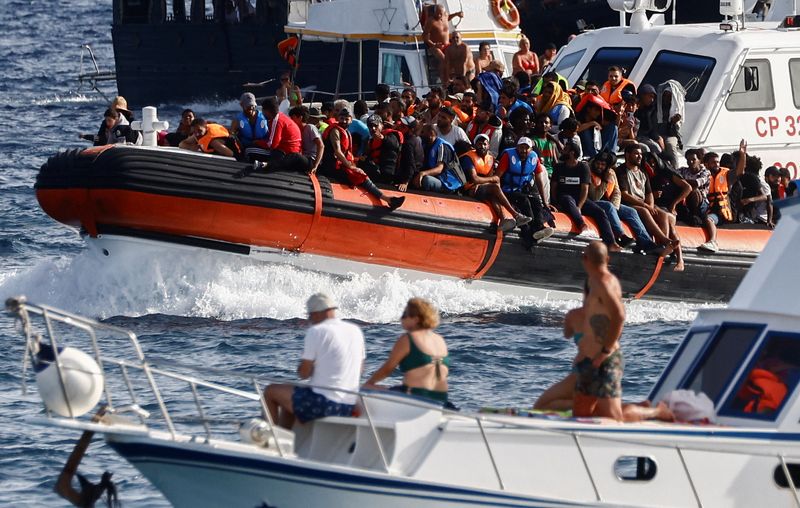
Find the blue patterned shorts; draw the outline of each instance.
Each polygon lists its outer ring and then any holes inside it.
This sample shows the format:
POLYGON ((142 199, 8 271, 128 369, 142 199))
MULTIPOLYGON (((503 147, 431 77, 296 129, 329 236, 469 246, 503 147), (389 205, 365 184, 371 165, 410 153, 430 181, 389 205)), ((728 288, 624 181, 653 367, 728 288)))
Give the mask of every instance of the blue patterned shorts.
POLYGON ((294 414, 301 423, 305 423, 312 420, 329 416, 351 416, 355 405, 334 402, 322 395, 315 392, 310 388, 304 387, 295 387, 293 393, 292 398, 293 410, 294 414))

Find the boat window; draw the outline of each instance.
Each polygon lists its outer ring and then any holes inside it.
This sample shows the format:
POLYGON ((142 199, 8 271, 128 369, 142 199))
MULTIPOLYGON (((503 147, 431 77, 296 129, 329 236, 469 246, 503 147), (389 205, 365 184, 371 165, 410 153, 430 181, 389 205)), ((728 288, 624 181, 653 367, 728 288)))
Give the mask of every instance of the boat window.
POLYGON ((647 83, 656 87, 670 79, 677 81, 686 89, 686 102, 695 102, 700 99, 716 63, 714 58, 670 51, 662 50, 656 56, 641 83, 647 83))
POLYGON ((614 472, 618 479, 624 481, 647 481, 651 480, 656 476, 657 466, 655 462, 652 458, 643 456, 622 456, 615 461, 614 466, 614 472))
POLYGON ((682 363, 681 359, 689 359, 687 363, 691 364, 691 358, 697 358, 716 329, 717 328, 691 329, 684 340, 677 348, 670 361, 652 391, 648 399, 652 401, 660 400, 664 396, 659 394, 664 386, 671 390, 681 381, 681 377, 684 371, 681 369, 675 369, 675 366, 682 363))
POLYGON ((789 59, 789 68, 794 104, 796 108, 800 108, 800 59, 789 59))
POLYGON ((608 68, 613 65, 617 65, 625 69, 625 76, 628 76, 638 60, 642 52, 642 48, 602 48, 597 50, 578 80, 588 80, 593 81, 601 85, 607 80, 608 68))
POLYGON ((726 103, 726 108, 731 111, 770 110, 775 109, 775 103, 770 63, 765 59, 747 60, 740 69, 734 85, 726 103))
POLYGON ((720 414, 726 416, 775 420, 784 405, 800 380, 800 335, 776 332, 772 332, 767 337, 730 395, 720 414))
POLYGON ((411 73, 404 55, 391 53, 383 53, 382 62, 382 78, 381 83, 398 86, 405 86, 405 84, 413 84, 411 78, 411 73))
POLYGON ((554 71, 560 75, 565 77, 568 79, 575 68, 583 56, 586 50, 583 49, 566 55, 560 59, 554 69, 554 71))
MULTIPOLYGON (((800 464, 794 463, 785 463, 789 472, 789 478, 796 489, 800 488, 800 464)), ((779 487, 785 488, 789 488, 789 484, 782 464, 779 463, 776 467, 773 474, 773 479, 779 487)))
POLYGON ((724 325, 717 333, 679 388, 705 393, 716 404, 738 369, 762 332, 763 326, 743 325, 724 325))

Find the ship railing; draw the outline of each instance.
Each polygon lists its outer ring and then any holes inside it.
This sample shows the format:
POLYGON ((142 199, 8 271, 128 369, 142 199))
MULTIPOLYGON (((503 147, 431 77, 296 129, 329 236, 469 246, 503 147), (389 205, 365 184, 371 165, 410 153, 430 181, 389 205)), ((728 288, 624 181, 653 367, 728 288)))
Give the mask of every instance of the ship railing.
MULTIPOLYGON (((332 389, 350 393, 356 396, 378 450, 384 471, 388 474, 394 474, 378 431, 379 422, 369 410, 368 399, 376 399, 417 408, 431 409, 431 404, 374 390, 354 392, 335 387, 313 385, 214 368, 188 365, 173 359, 146 358, 136 334, 125 329, 86 318, 45 305, 31 304, 21 297, 6 300, 7 311, 17 318, 25 343, 22 381, 24 394, 27 367, 45 336, 53 350, 62 392, 69 405, 64 382, 66 376, 58 355, 66 345, 66 340, 56 336, 56 322, 84 332, 102 373, 106 411, 112 414, 125 414, 128 410, 137 416, 142 427, 148 431, 166 430, 166 434, 173 440, 211 443, 220 438, 234 440, 246 409, 241 406, 242 401, 250 403, 253 411, 247 414, 260 414, 265 420, 279 456, 284 457, 291 453, 282 446, 279 432, 268 411, 264 388, 273 383, 332 389), (122 343, 113 341, 114 337, 123 339, 133 351, 135 360, 129 360, 102 355, 99 336, 110 339, 111 347, 122 349, 122 343), (208 398, 219 404, 221 396, 232 396, 235 403, 224 406, 237 412, 238 416, 225 413, 217 418, 206 411, 208 398), (187 407, 173 408, 186 403, 179 398, 187 388, 192 393, 191 413, 186 417, 187 407), (238 388, 191 374, 225 378, 226 383, 237 382, 238 388), (122 382, 113 383, 109 381, 113 367, 120 371, 122 382), (40 316, 42 322, 39 328, 34 325, 32 315, 40 316), (143 400, 141 383, 150 394, 149 400, 143 400), (127 393, 127 405, 120 405, 122 390, 127 393), (212 424, 221 426, 212 430, 212 424)), ((571 439, 580 457, 583 469, 592 487, 597 502, 606 502, 585 452, 587 441, 598 441, 642 449, 665 449, 676 454, 698 507, 703 506, 697 483, 689 468, 685 452, 705 452, 777 459, 785 477, 795 506, 800 507, 800 498, 786 459, 797 462, 800 458, 767 452, 751 451, 744 452, 706 447, 642 441, 613 435, 603 435, 547 426, 533 420, 482 413, 464 413, 441 408, 444 420, 475 422, 499 489, 506 490, 507 486, 498 464, 498 457, 490 442, 490 427, 534 430, 571 439)), ((70 406, 68 419, 79 420, 70 406)), ((45 404, 47 418, 56 418, 45 404)), ((78 341, 71 337, 70 346, 78 341)))
POLYGON ((116 81, 116 75, 114 71, 101 71, 91 46, 87 44, 83 44, 81 48, 78 77, 79 84, 78 91, 80 92, 83 86, 87 86, 92 90, 100 94, 104 99, 108 100, 108 98, 100 89, 100 83, 112 81, 116 81), (86 65, 88 70, 84 69, 85 58, 87 61, 86 65))

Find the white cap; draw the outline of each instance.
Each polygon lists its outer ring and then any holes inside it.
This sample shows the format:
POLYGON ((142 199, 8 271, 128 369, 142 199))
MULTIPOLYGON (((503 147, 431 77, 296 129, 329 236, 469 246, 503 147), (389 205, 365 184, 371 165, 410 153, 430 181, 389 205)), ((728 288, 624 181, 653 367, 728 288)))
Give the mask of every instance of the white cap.
POLYGON ((485 139, 486 141, 490 141, 490 139, 488 135, 483 133, 476 135, 473 141, 475 142, 473 143, 477 143, 479 139, 485 139))
POLYGON ((335 309, 339 307, 332 298, 323 293, 317 293, 308 298, 307 305, 307 309, 308 313, 321 312, 331 309, 335 309))
POLYGON ((533 147, 533 143, 531 139, 527 137, 520 137, 518 141, 517 142, 517 146, 524 144, 528 145, 529 147, 533 147))

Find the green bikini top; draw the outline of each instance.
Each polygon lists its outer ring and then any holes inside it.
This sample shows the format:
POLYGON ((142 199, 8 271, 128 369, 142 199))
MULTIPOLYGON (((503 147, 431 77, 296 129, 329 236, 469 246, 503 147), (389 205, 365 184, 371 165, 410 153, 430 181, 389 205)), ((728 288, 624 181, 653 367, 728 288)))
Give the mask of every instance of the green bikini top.
POLYGON ((419 350, 414 341, 411 333, 407 333, 410 351, 407 356, 404 357, 399 364, 400 371, 404 373, 417 368, 431 364, 435 365, 437 379, 441 379, 440 365, 450 366, 449 355, 442 357, 434 357, 419 350))

